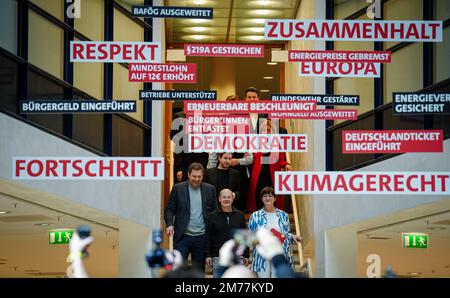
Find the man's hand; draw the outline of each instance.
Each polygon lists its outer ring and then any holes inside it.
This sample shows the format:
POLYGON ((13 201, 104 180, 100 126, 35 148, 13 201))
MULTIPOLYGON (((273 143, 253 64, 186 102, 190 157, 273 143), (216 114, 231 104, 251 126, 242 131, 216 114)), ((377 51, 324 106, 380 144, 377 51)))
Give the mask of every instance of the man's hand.
POLYGON ((173 235, 174 233, 174 227, 172 226, 168 226, 166 229, 166 233, 169 237, 173 235))
POLYGON ((297 235, 293 235, 292 237, 296 244, 297 243, 302 242, 303 240, 303 238, 302 237, 297 235))
POLYGON ((235 166, 239 165, 239 160, 234 158, 230 160, 230 166, 235 166))
POLYGON ((207 257, 205 260, 205 262, 208 268, 212 269, 212 259, 211 257, 207 257))

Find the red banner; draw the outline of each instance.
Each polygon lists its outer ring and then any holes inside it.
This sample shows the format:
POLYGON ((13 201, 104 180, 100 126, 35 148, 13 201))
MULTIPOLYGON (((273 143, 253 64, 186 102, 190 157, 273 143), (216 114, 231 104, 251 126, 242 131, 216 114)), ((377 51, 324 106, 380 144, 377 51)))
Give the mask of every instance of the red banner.
POLYGON ((186 114, 202 113, 209 114, 225 113, 234 114, 239 114, 258 113, 262 114, 273 113, 298 112, 313 111, 316 109, 317 103, 314 101, 303 102, 297 101, 281 101, 262 100, 258 101, 184 101, 184 110, 186 114))
POLYGON ((260 57, 258 58, 264 57, 264 45, 251 45, 229 44, 184 44, 184 52, 185 56, 192 56, 215 57, 260 57))
POLYGON ((344 154, 357 154, 380 153, 396 153, 419 152, 443 152, 443 130, 392 130, 376 131, 366 130, 362 131, 350 130, 342 132, 342 149, 344 154))
POLYGON ((129 64, 129 82, 161 82, 184 83, 196 83, 197 79, 196 77, 197 73, 196 64, 191 63, 177 64, 150 63, 152 64, 129 64))

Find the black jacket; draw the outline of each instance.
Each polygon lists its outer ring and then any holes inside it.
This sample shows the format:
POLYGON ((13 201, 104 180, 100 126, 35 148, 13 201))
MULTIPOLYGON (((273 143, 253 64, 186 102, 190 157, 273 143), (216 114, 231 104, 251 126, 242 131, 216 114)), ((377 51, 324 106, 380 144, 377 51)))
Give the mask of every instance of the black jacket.
MULTIPOLYGON (((188 188, 188 180, 174 185, 170 193, 168 204, 164 213, 164 217, 166 226, 174 225, 174 245, 178 241, 185 232, 189 222, 190 214, 190 200, 188 188)), ((206 226, 207 218, 207 214, 218 208, 217 206, 216 192, 214 186, 203 182, 200 187, 201 189, 201 193, 203 209, 203 216, 206 226)))
MULTIPOLYGON (((214 211, 208 215, 207 223, 206 227, 205 244, 205 257, 218 257, 221 246, 228 240, 232 238, 232 234, 234 230, 239 229, 246 229, 246 222, 245 218, 244 213, 234 208, 233 208, 231 213, 229 213, 229 221, 227 218, 227 214, 219 208, 214 211)), ((243 257, 248 257, 248 250, 246 250, 243 257)))
MULTIPOLYGON (((236 193, 236 197, 235 200, 239 200, 241 196, 240 185, 240 174, 237 170, 229 168, 231 169, 227 170, 229 171, 229 184, 228 188, 232 191, 236 193)), ((219 169, 217 168, 209 168, 211 169, 207 169, 203 178, 203 181, 212 185, 216 188, 217 195, 219 195, 221 189, 218 189, 218 173, 219 169)))

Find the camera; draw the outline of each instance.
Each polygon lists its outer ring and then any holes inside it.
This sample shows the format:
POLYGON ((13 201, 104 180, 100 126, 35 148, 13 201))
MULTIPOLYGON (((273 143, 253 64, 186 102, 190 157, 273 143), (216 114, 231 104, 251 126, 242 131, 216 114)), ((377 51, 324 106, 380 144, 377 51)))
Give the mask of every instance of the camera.
POLYGON ((160 247, 162 242, 162 233, 161 229, 154 229, 152 233, 152 241, 154 245, 154 248, 147 253, 146 256, 146 260, 150 268, 163 268, 168 264, 167 260, 165 256, 165 250, 160 247))
POLYGON ((243 229, 237 229, 239 230, 235 230, 233 234, 233 238, 238 246, 241 245, 245 246, 249 248, 255 248, 258 243, 258 241, 255 233, 251 231, 243 229))
MULTIPOLYGON (((81 225, 77 227, 77 233, 80 239, 84 239, 90 236, 91 234, 91 229, 89 226, 83 225, 81 225)), ((88 252, 87 251, 87 247, 90 245, 87 245, 82 251, 82 256, 85 257, 89 256, 88 252)))

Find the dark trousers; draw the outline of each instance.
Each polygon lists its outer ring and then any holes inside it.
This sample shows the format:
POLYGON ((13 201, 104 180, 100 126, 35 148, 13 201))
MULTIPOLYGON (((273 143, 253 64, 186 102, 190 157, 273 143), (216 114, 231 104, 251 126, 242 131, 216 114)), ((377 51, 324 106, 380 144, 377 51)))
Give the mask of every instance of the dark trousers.
POLYGON ((190 252, 193 265, 203 272, 205 267, 205 260, 204 247, 205 235, 195 236, 191 236, 184 234, 174 245, 174 249, 178 250, 181 254, 186 263, 190 252))

